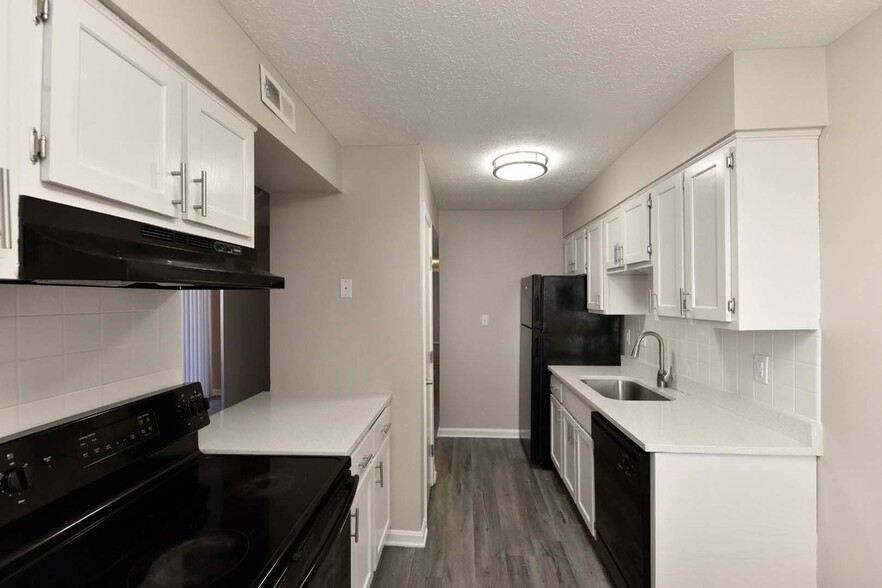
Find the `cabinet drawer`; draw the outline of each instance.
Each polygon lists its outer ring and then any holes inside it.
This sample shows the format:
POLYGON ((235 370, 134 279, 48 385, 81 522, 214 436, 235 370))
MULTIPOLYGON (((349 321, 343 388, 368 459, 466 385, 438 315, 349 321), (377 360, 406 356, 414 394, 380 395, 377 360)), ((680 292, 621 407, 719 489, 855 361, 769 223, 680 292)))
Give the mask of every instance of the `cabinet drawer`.
POLYGON ((373 441, 371 431, 369 431, 364 436, 350 456, 351 460, 351 474, 359 476, 363 478, 365 474, 368 470, 368 466, 374 454, 373 449, 373 441))
POLYGON ((391 407, 387 406, 375 422, 372 428, 373 442, 373 452, 376 453, 381 449, 383 443, 391 434, 391 407))

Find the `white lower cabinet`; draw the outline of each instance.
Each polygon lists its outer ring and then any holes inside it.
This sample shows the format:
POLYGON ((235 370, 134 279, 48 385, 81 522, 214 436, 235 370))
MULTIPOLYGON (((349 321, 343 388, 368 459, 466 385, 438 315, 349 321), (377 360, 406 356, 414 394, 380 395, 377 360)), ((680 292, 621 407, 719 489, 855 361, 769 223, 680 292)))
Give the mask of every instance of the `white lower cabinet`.
POLYGON ((386 440, 375 457, 373 469, 374 482, 373 487, 372 531, 371 538, 372 543, 373 571, 377 569, 390 525, 391 497, 389 481, 390 461, 390 450, 391 442, 386 440))
POLYGON ((579 512, 591 534, 595 536, 594 461, 593 448, 593 441, 589 432, 591 423, 580 423, 556 398, 551 397, 551 454, 553 463, 576 505, 579 512))
POLYGON ((563 412, 563 421, 565 432, 565 439, 563 453, 564 460, 563 473, 563 482, 573 497, 575 494, 577 475, 576 469, 578 464, 576 452, 577 443, 576 439, 577 435, 576 430, 577 426, 575 420, 565 409, 563 412))
POLYGON ((351 588, 366 588, 370 586, 373 575, 371 536, 372 522, 371 518, 372 510, 373 470, 368 468, 366 472, 359 476, 359 487, 350 510, 351 530, 351 588))
POLYGON ((391 503, 391 407, 387 406, 366 432, 351 456, 351 474, 359 476, 357 494, 350 509, 351 529, 351 588, 365 588, 371 585, 390 529, 391 503))
POLYGON ((594 447, 592 438, 584 428, 576 425, 576 477, 575 500, 578 509, 592 535, 596 537, 595 528, 594 464, 594 447))
POLYGON ((562 473, 563 430, 564 430, 562 419, 562 407, 555 397, 551 397, 551 459, 554 466, 558 473, 562 473))

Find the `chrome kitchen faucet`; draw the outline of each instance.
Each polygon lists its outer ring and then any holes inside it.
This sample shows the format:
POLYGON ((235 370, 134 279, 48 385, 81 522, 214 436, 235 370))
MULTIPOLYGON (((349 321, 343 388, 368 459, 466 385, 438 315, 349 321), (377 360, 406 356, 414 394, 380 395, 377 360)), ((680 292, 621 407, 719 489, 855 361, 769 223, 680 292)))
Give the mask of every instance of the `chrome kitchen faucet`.
POLYGON ((640 345, 645 337, 650 336, 655 338, 659 344, 659 369, 657 375, 657 387, 662 388, 667 388, 668 384, 667 382, 668 374, 664 367, 664 342, 662 337, 657 332, 651 331, 645 331, 639 335, 631 352, 631 357, 636 359, 638 357, 640 349, 640 345))

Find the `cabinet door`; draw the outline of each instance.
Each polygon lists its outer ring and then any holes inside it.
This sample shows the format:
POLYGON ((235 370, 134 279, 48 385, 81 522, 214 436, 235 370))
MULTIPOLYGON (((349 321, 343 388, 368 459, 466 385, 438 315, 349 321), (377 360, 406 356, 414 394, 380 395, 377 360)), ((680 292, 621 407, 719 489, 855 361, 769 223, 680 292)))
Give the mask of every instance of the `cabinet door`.
POLYGON ((390 456, 390 442, 386 439, 374 460, 374 478, 371 539, 373 559, 373 571, 377 569, 390 524, 390 496, 390 484, 389 475, 391 471, 390 456))
POLYGON ((622 212, 621 206, 605 216, 603 220, 604 248, 604 264, 606 269, 622 267, 623 263, 623 257, 622 252, 624 232, 622 212))
POLYGON ((250 237, 254 235, 254 131, 245 121, 211 97, 192 85, 187 85, 186 121, 186 153, 190 179, 189 188, 189 205, 185 218, 189 221, 205 224, 223 230, 250 237))
POLYGON ((576 234, 574 238, 574 247, 575 251, 574 256, 574 274, 583 274, 587 273, 586 250, 586 231, 583 229, 576 234))
POLYGON ((83 0, 67 0, 54 3, 51 20, 46 24, 45 43, 43 125, 40 131, 48 137, 48 156, 41 164, 42 180, 54 183, 171 217, 180 213, 173 201, 177 199, 180 182, 170 174, 179 168, 181 160, 183 78, 152 50, 98 8, 83 0))
POLYGON ((659 316, 681 317, 681 291, 684 287, 683 276, 683 196, 682 192, 683 178, 682 173, 660 182, 652 191, 653 261, 653 294, 652 307, 659 316))
POLYGON ((595 536, 594 466, 593 441, 590 435, 578 425, 576 431, 576 438, 577 442, 576 449, 576 494, 575 498, 578 509, 591 533, 595 536))
POLYGON ((564 241, 564 270, 565 274, 570 275, 575 272, 575 240, 574 236, 569 236, 564 241))
POLYGON ((371 516, 374 479, 372 468, 366 468, 363 475, 359 476, 359 487, 350 510, 351 548, 351 588, 368 588, 372 580, 372 558, 371 537, 372 521, 371 516))
POLYGON ((587 308, 591 310, 604 310, 604 293, 603 282, 605 269, 603 257, 603 220, 596 220, 586 228, 586 242, 587 282, 587 293, 588 299, 587 308))
POLYGON ((559 402, 552 396, 550 400, 551 404, 551 459, 554 466, 558 473, 562 475, 562 448, 563 434, 562 411, 559 402))
POLYGON ((577 457, 576 453, 577 445, 576 423, 570 414, 563 409, 564 419, 564 426, 566 433, 564 441, 564 465, 563 480, 571 495, 575 497, 577 457))
POLYGON ((650 196, 648 193, 639 195, 625 202, 622 206, 622 213, 624 230, 623 241, 623 251, 622 256, 625 264, 646 262, 650 260, 650 213, 649 200, 650 196))
POLYGON ((718 321, 731 321, 731 315, 728 308, 731 285, 731 266, 730 183, 726 159, 728 148, 718 150, 685 170, 684 209, 684 240, 685 250, 684 261, 685 307, 689 318, 718 321))

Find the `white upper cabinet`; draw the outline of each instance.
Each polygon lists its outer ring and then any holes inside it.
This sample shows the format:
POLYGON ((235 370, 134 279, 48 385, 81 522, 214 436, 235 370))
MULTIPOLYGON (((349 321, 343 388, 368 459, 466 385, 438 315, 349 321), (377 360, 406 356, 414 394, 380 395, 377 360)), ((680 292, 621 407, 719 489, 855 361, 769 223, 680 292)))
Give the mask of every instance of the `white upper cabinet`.
POLYGON ((652 225, 655 229, 653 235, 653 270, 651 310, 660 316, 677 317, 682 316, 683 268, 683 174, 679 173, 660 183, 652 189, 652 225))
POLYGON ((114 200, 166 216, 176 216, 181 211, 171 202, 176 199, 175 187, 179 185, 170 174, 181 163, 183 77, 163 59, 93 5, 82 0, 53 3, 53 17, 46 23, 45 48, 43 125, 39 132, 50 138, 50 156, 42 164, 42 180, 114 200))
POLYGON ((603 217, 604 253, 604 264, 606 269, 615 269, 623 267, 624 263, 623 254, 624 232, 624 227, 622 207, 618 207, 603 217))
POLYGON ((186 157, 190 179, 188 186, 188 206, 184 217, 189 221, 205 224, 223 230, 247 236, 254 235, 254 185, 253 172, 254 150, 254 130, 240 118, 213 98, 193 86, 187 86, 186 130, 186 157))
POLYGON ((571 235, 564 239, 564 274, 571 275, 575 273, 575 235, 571 235))
POLYGON ((684 282, 683 305, 686 318, 716 321, 730 321, 732 317, 729 307, 731 292, 731 185, 727 159, 730 154, 729 147, 718 150, 688 167, 684 173, 684 282))
POLYGON ((587 270, 586 231, 583 229, 577 232, 574 236, 574 274, 586 274, 587 270))
POLYGON ((602 220, 596 220, 587 227, 586 234, 587 290, 587 308, 591 310, 600 311, 604 309, 604 285, 605 269, 603 257, 603 224, 602 220))
POLYGON ((624 264, 629 265, 649 262, 651 255, 650 214, 650 194, 646 193, 631 198, 624 203, 621 208, 623 230, 621 258, 624 264))

